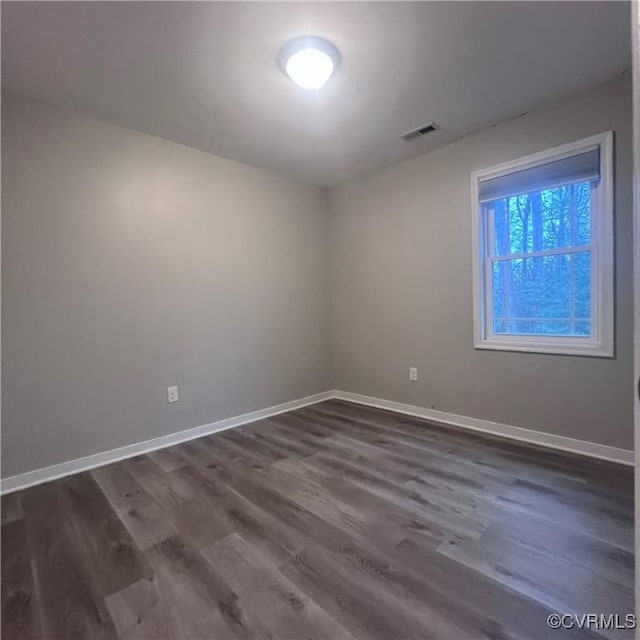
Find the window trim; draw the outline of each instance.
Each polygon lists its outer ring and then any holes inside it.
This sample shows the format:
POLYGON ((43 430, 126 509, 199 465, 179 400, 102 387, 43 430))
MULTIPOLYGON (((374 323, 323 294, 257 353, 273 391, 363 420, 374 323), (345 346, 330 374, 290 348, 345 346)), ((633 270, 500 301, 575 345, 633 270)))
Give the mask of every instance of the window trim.
POLYGON ((614 357, 614 263, 613 202, 613 131, 608 131, 471 173, 473 322, 475 348, 480 349, 604 357, 614 357), (487 230, 479 197, 479 186, 481 181, 507 174, 586 151, 595 147, 600 147, 600 183, 595 194, 597 198, 596 214, 592 222, 591 260, 592 276, 592 299, 595 305, 592 311, 593 336, 589 338, 562 336, 542 336, 493 334, 488 330, 486 309, 488 304, 486 287, 487 251, 487 230))

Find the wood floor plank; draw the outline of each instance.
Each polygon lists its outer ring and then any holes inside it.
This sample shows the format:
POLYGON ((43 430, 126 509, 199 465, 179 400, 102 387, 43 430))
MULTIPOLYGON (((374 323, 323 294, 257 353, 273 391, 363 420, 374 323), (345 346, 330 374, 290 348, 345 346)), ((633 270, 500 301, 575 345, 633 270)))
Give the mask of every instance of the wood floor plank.
POLYGON ((250 542, 278 561, 284 561, 300 550, 303 543, 299 532, 276 517, 267 510, 247 499, 220 479, 216 471, 210 467, 196 469, 192 468, 177 471, 184 482, 196 484, 206 493, 207 501, 212 511, 234 531, 240 534, 250 542))
POLYGON ((538 639, 547 638, 575 638, 582 640, 602 637, 597 633, 587 629, 560 629, 550 632, 546 622, 549 614, 558 612, 515 590, 508 588, 502 583, 468 567, 464 563, 453 562, 429 546, 425 545, 422 539, 410 536, 402 541, 389 555, 390 560, 398 563, 403 570, 428 582, 429 587, 450 602, 450 611, 463 618, 476 619, 476 624, 492 637, 500 638, 509 637, 538 639))
POLYGON ((290 455, 300 455, 300 450, 295 447, 283 450, 283 447, 274 445, 270 438, 266 437, 265 432, 261 433, 254 429, 246 429, 226 434, 226 439, 232 442, 237 446, 243 449, 263 458, 270 463, 274 462, 290 455))
MULTIPOLYGON (((416 473, 400 465, 378 464, 371 464, 376 460, 364 454, 352 441, 349 447, 337 440, 338 433, 332 432, 326 436, 319 438, 310 434, 303 436, 309 445, 315 448, 314 459, 320 459, 335 466, 334 471, 340 475, 347 468, 364 470, 375 473, 389 481, 402 484, 416 478, 416 473), (343 470, 342 464, 346 465, 343 470)), ((275 427, 280 430, 286 430, 290 437, 295 437, 297 429, 303 432, 306 428, 307 420, 302 418, 299 429, 291 427, 279 420, 275 427)))
POLYGON ((222 455, 232 461, 237 461, 252 468, 259 469, 268 469, 274 459, 270 456, 265 456, 253 451, 248 450, 242 446, 231 440, 222 437, 223 434, 216 434, 213 436, 202 438, 201 441, 213 454, 222 455))
POLYGON ((588 530, 591 536, 632 552, 634 548, 633 512, 624 513, 614 504, 595 499, 590 499, 579 501, 575 495, 567 495, 557 490, 553 491, 528 483, 515 482, 510 489, 500 492, 495 497, 490 495, 489 500, 500 506, 519 512, 544 518, 551 522, 560 521, 565 526, 574 528, 578 531, 588 530))
POLYGON ((626 467, 486 436, 379 409, 331 400, 2 497, 2 556, 3 638, 88 639, 186 639, 310 638, 345 639, 435 638, 448 640, 569 638, 578 640, 630 638, 628 631, 566 629, 550 631, 545 621, 550 613, 631 613, 634 605, 633 510, 633 472, 626 467))
POLYGON ((1 521, 2 525, 10 523, 22 518, 23 516, 20 492, 16 492, 9 494, 2 497, 1 506, 1 521))
POLYGON ((31 558, 28 546, 25 523, 22 519, 14 519, 3 525, 1 531, 2 560, 1 587, 2 606, 1 611, 1 637, 8 638, 38 639, 42 637, 42 632, 38 600, 31 568, 31 558))
POLYGON ((206 445, 205 438, 194 440, 179 444, 175 447, 188 462, 191 467, 205 467, 215 461, 216 456, 212 451, 211 447, 206 445))
MULTIPOLYGON (((317 494, 330 496, 331 507, 335 508, 340 500, 344 506, 343 511, 351 504, 358 504, 361 518, 365 518, 369 522, 378 521, 378 526, 383 526, 387 519, 399 531, 406 529, 433 532, 433 523, 447 539, 452 533, 476 538, 485 530, 489 523, 473 517, 468 513, 457 512, 431 502, 415 500, 398 492, 393 492, 378 486, 374 487, 327 474, 311 461, 287 460, 274 465, 273 470, 282 470, 298 479, 300 483, 298 491, 303 492, 303 485, 308 484, 317 494)), ((308 491, 300 498, 311 510, 315 504, 309 505, 307 497, 308 491)), ((313 502, 320 505, 320 500, 314 497, 313 502)), ((291 491, 288 495, 297 495, 291 491)))
POLYGON ((145 456, 129 459, 123 463, 125 468, 155 501, 172 524, 179 532, 181 537, 196 548, 206 546, 224 537, 230 533, 225 523, 218 520, 211 513, 207 505, 198 500, 197 494, 187 485, 179 482, 178 478, 170 473, 165 472, 149 458, 145 456))
MULTIPOLYGON (((349 462, 330 454, 319 453, 307 459, 306 464, 322 469, 327 474, 335 475, 375 494, 384 499, 405 504, 411 510, 417 510, 420 514, 425 510, 434 509, 438 511, 443 511, 457 517, 462 516, 473 521, 478 502, 471 496, 458 492, 454 488, 444 485, 430 491, 428 487, 420 485, 418 491, 407 482, 390 480, 387 474, 379 472, 379 467, 367 467, 357 463, 349 462)), ((488 523, 478 511, 477 516, 478 523, 481 528, 485 528, 488 523)), ((386 465, 386 470, 389 475, 393 467, 386 465)), ((396 476, 402 478, 403 473, 397 472, 396 476)))
POLYGON ((76 552, 81 554, 81 560, 93 581, 93 587, 97 594, 102 598, 129 585, 143 577, 151 576, 151 570, 144 556, 127 530, 110 505, 106 497, 89 472, 84 472, 59 481, 69 504, 67 523, 72 529, 76 543, 76 552))
POLYGON ((314 424, 303 420, 298 428, 294 427, 282 420, 277 421, 270 418, 269 422, 271 427, 268 431, 268 436, 276 439, 276 441, 297 442, 305 447, 306 452, 302 457, 306 457, 320 453, 334 454, 334 446, 330 439, 336 433, 330 433, 320 436, 312 434, 314 424))
MULTIPOLYGON (((416 482, 445 485, 451 485, 465 492, 484 497, 488 488, 492 487, 496 479, 477 472, 472 468, 466 468, 454 459, 446 460, 438 456, 432 456, 409 450, 399 450, 385 447, 385 441, 364 442, 347 435, 336 435, 330 440, 336 443, 339 453, 344 449, 349 449, 354 453, 365 454, 368 458, 376 461, 378 467, 400 467, 411 471, 416 482)), ((505 488, 509 487, 512 482, 510 478, 502 480, 501 485, 505 488)))
POLYGON ((323 439, 335 434, 335 429, 324 425, 317 421, 307 416, 301 410, 282 414, 267 419, 267 422, 276 426, 285 428, 296 436, 302 435, 311 436, 315 438, 323 439))
POLYGON ((232 587, 238 595, 249 618, 254 637, 275 638, 296 640, 300 638, 317 639, 336 639, 353 640, 352 635, 309 598, 278 570, 277 566, 270 558, 253 547, 237 534, 233 534, 213 545, 202 550, 204 556, 232 587))
POLYGON ((363 440, 359 435, 342 435, 334 436, 362 449, 366 449, 374 456, 378 455, 387 463, 394 462, 424 471, 425 465, 433 473, 439 473, 444 477, 457 477, 459 481, 465 484, 482 488, 491 485, 510 486, 516 477, 505 473, 489 465, 470 465, 467 461, 463 464, 451 449, 440 450, 433 447, 417 447, 412 444, 387 435, 372 437, 363 440))
POLYGON ((532 478, 542 482, 545 477, 550 481, 556 478, 585 479, 566 464, 566 457, 532 445, 527 445, 487 435, 479 435, 454 427, 438 425, 410 416, 394 414, 386 410, 352 405, 337 400, 308 408, 310 412, 348 425, 351 429, 364 435, 372 429, 384 438, 428 445, 432 453, 443 455, 453 454, 464 457, 470 466, 514 477, 527 477, 532 473, 532 478), (526 451, 537 453, 533 463, 526 451))
MULTIPOLYGON (((150 578, 144 578, 121 590, 107 597, 105 601, 120 640, 172 640, 192 638, 194 628, 189 620, 183 621, 184 614, 163 580, 154 575, 150 578)), ((194 631, 202 631, 201 627, 194 631)))
POLYGON ((276 470, 258 471, 249 467, 239 468, 221 459, 215 468, 209 467, 209 473, 214 474, 218 481, 225 484, 255 506, 267 511, 283 525, 290 527, 297 531, 302 541, 306 538, 326 540, 331 539, 337 544, 346 539, 344 530, 340 526, 362 533, 367 530, 366 524, 359 518, 356 508, 338 504, 329 497, 320 496, 320 502, 314 512, 308 510, 301 503, 299 498, 307 491, 319 496, 318 492, 308 487, 300 489, 300 482, 293 477, 284 475, 276 470), (346 513, 340 510, 340 505, 347 509, 346 513), (330 519, 325 519, 322 515, 328 515, 330 519))
POLYGON ((142 488, 126 470, 122 462, 94 469, 91 473, 140 549, 144 550, 178 533, 177 529, 157 504, 142 488))
MULTIPOLYGON (((629 603, 633 597, 633 591, 559 556, 551 557, 532 548, 511 540, 510 544, 501 536, 490 530, 478 540, 453 540, 445 542, 437 549, 440 553, 518 591, 555 611, 568 612, 587 611, 601 611, 620 615, 622 620, 629 611, 629 603)), ((609 637, 633 638, 633 630, 623 634, 616 630, 611 633, 601 632, 609 637)))
POLYGON ((170 472, 185 466, 188 465, 186 461, 174 447, 167 448, 154 451, 148 454, 151 459, 165 472, 170 472))
POLYGON ((116 638, 116 631, 95 582, 102 581, 101 575, 92 575, 87 569, 80 547, 88 544, 88 540, 78 539, 78 529, 71 523, 68 499, 59 481, 27 489, 22 496, 28 542, 31 555, 44 638, 78 640, 87 638, 104 639, 116 638))
POLYGON ((633 476, 625 466, 531 444, 527 444, 487 434, 475 433, 456 427, 434 423, 413 416, 398 414, 388 410, 359 405, 339 400, 332 400, 306 408, 311 412, 316 411, 371 425, 376 428, 425 438, 434 443, 457 448, 470 462, 499 468, 505 473, 511 472, 517 477, 527 477, 531 472, 537 480, 573 479, 578 482, 587 482, 591 477, 599 484, 613 486, 618 494, 633 495, 633 476))
POLYGON ((310 444, 305 441, 303 437, 297 437, 292 438, 287 434, 279 433, 273 429, 271 423, 266 421, 265 428, 261 433, 254 432, 252 437, 257 438, 279 454, 280 458, 297 457, 307 457, 318 451, 318 446, 316 443, 310 444))
POLYGON ((247 614, 244 610, 237 593, 222 579, 201 554, 176 537, 164 541, 148 550, 146 554, 156 571, 158 578, 168 589, 168 602, 175 622, 180 630, 179 636, 189 638, 239 638, 244 639, 252 637, 247 614))
MULTIPOLYGON (((378 557, 374 559, 353 544, 338 550, 316 543, 308 543, 301 552, 282 566, 281 571, 335 618, 355 635, 362 638, 466 638, 471 637, 457 615, 451 615, 447 605, 424 600, 416 586, 419 581, 392 569, 384 558, 378 557)), ((493 637, 476 626, 473 637, 488 638, 493 637)))

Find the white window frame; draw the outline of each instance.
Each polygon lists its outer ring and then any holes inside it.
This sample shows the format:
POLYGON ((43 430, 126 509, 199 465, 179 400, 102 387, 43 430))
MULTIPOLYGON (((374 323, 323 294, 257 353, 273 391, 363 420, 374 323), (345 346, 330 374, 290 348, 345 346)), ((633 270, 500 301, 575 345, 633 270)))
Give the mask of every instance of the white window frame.
MULTIPOLYGON (((471 181, 474 339, 475 349, 482 349, 604 357, 614 357, 614 261, 613 210, 613 133, 608 131, 593 136, 472 173, 471 181), (597 147, 600 149, 600 184, 592 190, 591 225, 591 294, 592 314, 591 321, 592 337, 493 334, 490 265, 488 258, 488 244, 487 224, 479 198, 480 182, 588 151, 597 147)), ((534 252, 524 256, 536 256, 534 252)), ((560 253, 573 252, 569 249, 560 253)))

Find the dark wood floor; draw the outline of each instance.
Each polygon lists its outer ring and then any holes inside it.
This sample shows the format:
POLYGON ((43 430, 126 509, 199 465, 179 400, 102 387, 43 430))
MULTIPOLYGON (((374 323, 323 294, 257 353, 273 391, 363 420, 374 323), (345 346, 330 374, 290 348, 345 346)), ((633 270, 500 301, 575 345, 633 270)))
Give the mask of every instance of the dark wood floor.
MULTIPOLYGON (((5 496, 2 500, 2 639, 42 637, 58 640, 112 638, 267 638, 271 639, 524 638, 602 637, 591 631, 551 631, 545 624, 549 613, 629 613, 633 611, 633 531, 632 470, 623 467, 440 427, 409 417, 337 401, 328 402, 5 496)), ((604 630, 603 636, 630 639, 632 632, 604 630)))

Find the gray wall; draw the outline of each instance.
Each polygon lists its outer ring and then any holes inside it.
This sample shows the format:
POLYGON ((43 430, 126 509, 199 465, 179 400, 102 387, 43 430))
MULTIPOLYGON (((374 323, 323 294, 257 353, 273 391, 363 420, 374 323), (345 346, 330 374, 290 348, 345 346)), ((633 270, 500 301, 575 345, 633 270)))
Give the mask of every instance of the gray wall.
POLYGON ((330 198, 334 387, 344 390, 620 447, 633 449, 632 332, 632 167, 630 78, 625 79, 489 129, 426 155, 403 162, 333 191, 330 198), (470 172, 610 129, 616 132, 616 359, 609 359, 473 350, 472 324, 470 172), (408 382, 408 366, 419 367, 419 383, 408 382))
POLYGON ((631 108, 629 79, 623 80, 479 133, 431 153, 397 165, 330 192, 288 182, 265 172, 144 134, 5 95, 2 106, 2 367, 2 477, 126 445, 334 388, 632 449, 632 315, 631 108), (616 359, 480 351, 473 349, 471 289, 469 175, 471 171, 609 129, 616 132, 616 359), (180 403, 166 404, 166 386, 180 385, 180 403), (419 383, 408 382, 408 366, 419 367, 419 383))
POLYGON ((4 96, 2 106, 2 314, 2 474, 7 476, 151 438, 330 389, 326 191, 288 182, 265 172, 100 121, 67 114, 55 108, 4 96), (167 405, 166 387, 175 384, 180 386, 180 403, 167 405))

